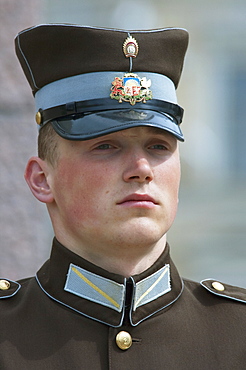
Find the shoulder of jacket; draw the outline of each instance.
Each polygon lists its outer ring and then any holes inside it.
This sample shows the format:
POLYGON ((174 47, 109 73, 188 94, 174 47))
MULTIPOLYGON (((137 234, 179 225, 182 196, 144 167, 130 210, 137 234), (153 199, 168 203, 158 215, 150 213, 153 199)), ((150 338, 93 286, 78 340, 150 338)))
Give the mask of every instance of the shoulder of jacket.
POLYGON ((0 299, 9 298, 10 298, 17 294, 21 287, 21 284, 17 282, 7 279, 0 279, 0 299))
POLYGON ((246 289, 244 288, 239 287, 230 285, 216 280, 210 279, 205 279, 200 282, 200 285, 204 288, 209 292, 217 296, 219 296, 226 299, 230 299, 239 302, 246 303, 246 289))

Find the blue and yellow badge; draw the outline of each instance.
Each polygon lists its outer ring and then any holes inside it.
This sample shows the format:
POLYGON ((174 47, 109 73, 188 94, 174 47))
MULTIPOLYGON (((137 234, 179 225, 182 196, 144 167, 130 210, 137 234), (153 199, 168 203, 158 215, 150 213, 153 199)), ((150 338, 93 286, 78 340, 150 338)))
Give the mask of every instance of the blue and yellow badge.
POLYGON ((151 85, 151 80, 145 77, 141 78, 136 74, 132 73, 127 73, 121 78, 116 76, 112 84, 110 98, 115 99, 120 103, 123 101, 129 102, 131 105, 135 105, 137 101, 138 102, 142 102, 144 103, 148 100, 152 99, 152 91, 149 89, 151 85))

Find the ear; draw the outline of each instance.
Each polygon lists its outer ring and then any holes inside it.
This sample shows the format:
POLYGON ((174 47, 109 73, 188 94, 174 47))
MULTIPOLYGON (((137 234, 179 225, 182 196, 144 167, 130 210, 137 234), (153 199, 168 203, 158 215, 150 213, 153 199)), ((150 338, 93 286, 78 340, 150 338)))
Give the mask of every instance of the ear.
POLYGON ((52 192, 48 182, 47 177, 49 173, 49 167, 46 162, 38 157, 33 157, 29 159, 27 164, 24 176, 27 183, 31 191, 36 198, 40 201, 46 203, 50 203, 54 200, 52 192))

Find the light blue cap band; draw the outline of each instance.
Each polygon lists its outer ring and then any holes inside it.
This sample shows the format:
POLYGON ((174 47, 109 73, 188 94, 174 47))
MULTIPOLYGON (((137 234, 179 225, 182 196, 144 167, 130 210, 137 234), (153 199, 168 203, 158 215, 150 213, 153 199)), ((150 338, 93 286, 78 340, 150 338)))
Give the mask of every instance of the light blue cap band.
MULTIPOLYGON (((35 95, 36 112, 40 109, 45 110, 49 108, 65 104, 70 102, 103 98, 108 98, 110 95, 112 84, 116 76, 117 77, 123 78, 124 73, 115 71, 115 72, 110 71, 108 72, 95 72, 73 76, 56 81, 49 84, 40 89, 35 95)), ((151 80, 150 90, 152 91, 153 99, 157 99, 166 101, 177 104, 177 98, 174 84, 169 78, 161 74, 145 72, 134 72, 141 78, 145 77, 151 80)))

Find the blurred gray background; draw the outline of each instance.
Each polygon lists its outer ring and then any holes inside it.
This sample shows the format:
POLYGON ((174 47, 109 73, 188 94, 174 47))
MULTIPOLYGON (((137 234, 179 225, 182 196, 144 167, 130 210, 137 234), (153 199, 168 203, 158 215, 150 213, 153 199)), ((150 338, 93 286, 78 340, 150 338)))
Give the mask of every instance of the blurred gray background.
POLYGON ((32 275, 48 256, 53 235, 45 206, 37 201, 31 194, 24 181, 23 174, 27 160, 31 155, 36 154, 36 125, 34 121, 34 107, 32 95, 14 54, 13 40, 18 31, 39 23, 77 23, 86 25, 133 29, 143 29, 174 26, 188 29, 190 33, 190 44, 178 92, 179 104, 185 108, 185 117, 182 125, 186 140, 181 146, 182 166, 182 180, 179 209, 176 221, 168 235, 173 258, 183 276, 193 279, 213 278, 246 287, 246 146, 246 120, 245 116, 246 100, 246 2, 242 0, 171 0, 133 0, 116 1, 112 0, 51 0, 0 0, 0 188, 0 276, 16 279, 32 275))

